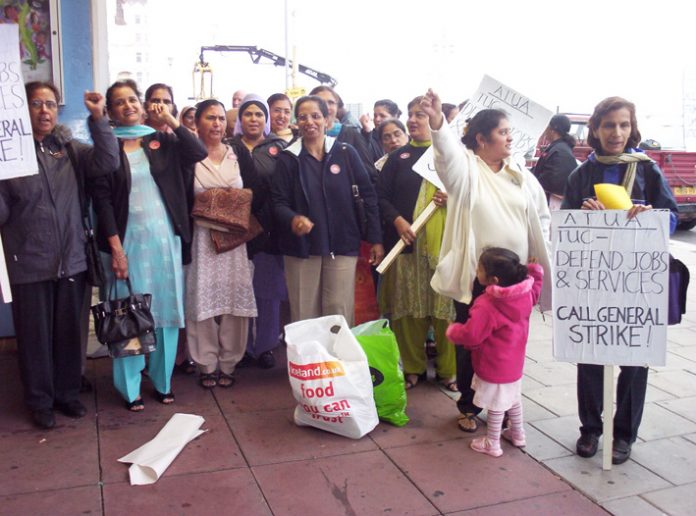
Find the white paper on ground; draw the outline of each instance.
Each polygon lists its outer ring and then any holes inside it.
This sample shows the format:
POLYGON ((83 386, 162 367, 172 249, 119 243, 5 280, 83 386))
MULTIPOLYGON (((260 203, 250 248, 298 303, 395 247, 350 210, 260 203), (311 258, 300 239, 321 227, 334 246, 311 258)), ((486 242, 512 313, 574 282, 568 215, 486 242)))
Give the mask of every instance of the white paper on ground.
POLYGON ((203 417, 191 414, 175 413, 160 431, 155 438, 128 454, 118 459, 119 462, 132 463, 129 473, 131 485, 146 485, 155 483, 187 444, 208 430, 201 430, 200 427, 205 421, 203 417))

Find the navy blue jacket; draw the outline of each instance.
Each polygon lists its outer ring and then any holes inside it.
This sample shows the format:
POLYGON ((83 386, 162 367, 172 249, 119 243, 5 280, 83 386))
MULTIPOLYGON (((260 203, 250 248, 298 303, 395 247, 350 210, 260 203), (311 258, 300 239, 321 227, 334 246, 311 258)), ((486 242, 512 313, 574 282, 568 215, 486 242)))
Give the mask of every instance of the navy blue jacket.
MULTIPOLYGON (((656 209, 668 209, 672 212, 670 228, 674 226, 678 211, 677 205, 670 188, 662 172, 654 162, 638 162, 631 199, 635 201, 640 200, 656 209)), ((594 185, 600 183, 604 183, 604 169, 609 166, 597 162, 592 155, 569 175, 565 190, 562 209, 580 209, 585 198, 595 198, 594 185)), ((626 168, 625 164, 619 181, 623 180, 626 168)))
MULTIPOLYGON (((376 194, 369 177, 356 150, 348 144, 336 142, 332 137, 326 137, 325 144, 326 153, 322 168, 322 178, 325 196, 327 191, 336 192, 339 185, 340 195, 335 195, 327 201, 326 223, 329 229, 329 251, 335 255, 358 255, 361 238, 352 196, 349 166, 359 188, 360 194, 365 201, 368 223, 367 241, 373 244, 382 242, 382 236, 376 194)), ((302 143, 300 139, 280 153, 274 174, 271 179, 271 193, 273 213, 279 235, 279 247, 281 254, 302 258, 309 258, 309 240, 307 236, 299 237, 292 233, 291 224, 293 218, 298 215, 308 216, 310 202, 304 177, 304 171, 300 169, 299 153, 302 149, 302 143)))

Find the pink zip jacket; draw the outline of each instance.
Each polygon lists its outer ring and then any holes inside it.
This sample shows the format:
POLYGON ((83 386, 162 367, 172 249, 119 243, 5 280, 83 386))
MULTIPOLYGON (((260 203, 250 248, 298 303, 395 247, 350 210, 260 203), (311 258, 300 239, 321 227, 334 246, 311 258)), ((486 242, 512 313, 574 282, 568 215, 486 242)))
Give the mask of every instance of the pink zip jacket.
POLYGON ((493 285, 488 286, 483 294, 476 299, 470 311, 470 319, 465 323, 454 323, 449 326, 446 335, 454 343, 472 351, 472 361, 475 373, 483 380, 490 383, 510 383, 518 380, 522 377, 526 346, 529 329, 529 318, 534 305, 538 302, 543 282, 543 269, 539 264, 528 264, 529 277, 519 283, 508 287, 493 285))

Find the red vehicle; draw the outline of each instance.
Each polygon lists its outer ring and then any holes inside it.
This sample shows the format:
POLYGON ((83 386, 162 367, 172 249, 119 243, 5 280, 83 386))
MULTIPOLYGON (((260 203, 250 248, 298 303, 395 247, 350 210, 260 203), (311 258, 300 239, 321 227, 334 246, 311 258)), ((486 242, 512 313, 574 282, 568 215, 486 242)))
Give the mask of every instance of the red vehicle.
MULTIPOLYGON (((654 160, 663 172, 677 202, 679 213, 679 220, 678 229, 689 230, 696 227, 696 152, 656 149, 647 148, 644 152, 654 160)), ((586 141, 588 128, 589 115, 566 113, 571 122, 570 134, 576 138, 577 143, 572 152, 579 161, 584 161, 593 149, 587 145, 586 141)), ((542 136, 538 142, 534 158, 528 162, 528 166, 533 166, 544 147, 550 143, 542 136)))

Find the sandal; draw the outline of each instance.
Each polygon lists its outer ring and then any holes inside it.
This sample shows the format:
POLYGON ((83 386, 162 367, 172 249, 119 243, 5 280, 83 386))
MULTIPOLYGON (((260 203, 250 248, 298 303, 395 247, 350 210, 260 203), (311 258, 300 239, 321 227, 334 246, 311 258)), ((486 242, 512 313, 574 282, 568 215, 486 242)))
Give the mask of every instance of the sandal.
POLYGON ((218 380, 217 385, 222 388, 229 388, 233 386, 236 380, 235 376, 232 374, 228 374, 220 372, 218 380))
POLYGON ((465 432, 472 433, 476 432, 478 429, 478 422, 476 414, 469 412, 458 415, 457 422, 459 429, 465 432))
POLYGON ((175 398, 174 393, 170 391, 171 392, 165 394, 158 392, 160 391, 155 391, 155 396, 157 400, 158 401, 163 404, 168 405, 172 404, 175 402, 175 398))
POLYGON ((125 401, 125 405, 127 409, 128 410, 132 412, 139 412, 144 410, 144 403, 143 398, 139 397, 131 402, 125 401))
POLYGON ((418 384, 420 380, 424 380, 427 378, 426 373, 418 374, 413 373, 404 375, 405 381, 405 390, 409 390, 413 388, 418 384))
POLYGON ((218 383, 217 375, 213 373, 201 373, 198 378, 199 385, 205 389, 213 389, 218 383))
POLYGON ((453 393, 459 392, 458 386, 455 378, 451 378, 445 379, 438 378, 438 383, 440 387, 450 392, 455 392, 453 393))

